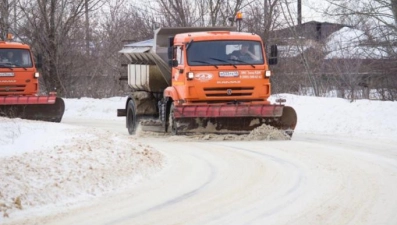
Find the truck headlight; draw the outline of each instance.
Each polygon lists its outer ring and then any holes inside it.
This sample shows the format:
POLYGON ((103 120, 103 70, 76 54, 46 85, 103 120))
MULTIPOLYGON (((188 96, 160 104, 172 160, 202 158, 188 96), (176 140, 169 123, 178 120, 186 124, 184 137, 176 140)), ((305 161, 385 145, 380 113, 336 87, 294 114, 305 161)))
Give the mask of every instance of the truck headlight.
POLYGON ((40 74, 39 76, 39 72, 35 72, 34 76, 35 78, 39 78, 40 74))
POLYGON ((271 71, 270 70, 266 70, 265 73, 265 77, 268 78, 271 76, 271 71))
POLYGON ((189 72, 187 75, 187 78, 188 80, 192 80, 194 77, 194 73, 193 72, 189 72))

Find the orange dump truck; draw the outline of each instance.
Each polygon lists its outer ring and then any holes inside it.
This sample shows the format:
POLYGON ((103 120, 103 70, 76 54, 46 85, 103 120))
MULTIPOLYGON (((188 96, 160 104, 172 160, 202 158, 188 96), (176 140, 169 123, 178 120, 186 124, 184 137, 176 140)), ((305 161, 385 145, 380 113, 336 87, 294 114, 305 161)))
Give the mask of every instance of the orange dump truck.
POLYGON ((64 102, 61 98, 56 97, 54 93, 44 96, 38 95, 39 87, 39 81, 38 83, 39 74, 36 68, 41 66, 39 62, 35 65, 33 56, 28 45, 9 41, 0 41, 0 116, 24 118, 23 119, 39 120, 55 122, 61 122, 65 107, 64 102))
POLYGON ((265 47, 260 37, 252 33, 236 32, 230 27, 212 28, 161 28, 155 31, 154 39, 125 45, 120 52, 127 58, 128 75, 124 77, 132 91, 131 95, 126 100, 125 108, 118 110, 118 116, 126 116, 126 125, 130 134, 135 133, 139 120, 144 130, 152 130, 181 134, 194 132, 205 133, 246 133, 264 124, 270 125, 286 132, 291 137, 297 122, 297 116, 294 109, 280 103, 272 104, 267 100, 271 94, 270 76, 272 75, 268 65, 277 63, 277 46, 273 46, 268 58, 266 54, 265 47))

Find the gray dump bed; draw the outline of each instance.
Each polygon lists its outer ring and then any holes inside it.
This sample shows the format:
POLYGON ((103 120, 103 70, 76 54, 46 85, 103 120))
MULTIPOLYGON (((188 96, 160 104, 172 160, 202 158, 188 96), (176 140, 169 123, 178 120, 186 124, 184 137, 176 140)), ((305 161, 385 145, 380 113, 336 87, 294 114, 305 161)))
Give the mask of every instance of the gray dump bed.
POLYGON ((154 39, 147 40, 139 42, 124 45, 123 49, 118 52, 127 57, 128 61, 128 85, 134 90, 142 90, 154 92, 162 92, 166 87, 171 85, 171 69, 168 65, 168 54, 167 54, 169 43, 169 37, 175 36, 177 34, 191 32, 214 31, 235 31, 236 27, 185 27, 181 28, 160 28, 154 31, 154 39))

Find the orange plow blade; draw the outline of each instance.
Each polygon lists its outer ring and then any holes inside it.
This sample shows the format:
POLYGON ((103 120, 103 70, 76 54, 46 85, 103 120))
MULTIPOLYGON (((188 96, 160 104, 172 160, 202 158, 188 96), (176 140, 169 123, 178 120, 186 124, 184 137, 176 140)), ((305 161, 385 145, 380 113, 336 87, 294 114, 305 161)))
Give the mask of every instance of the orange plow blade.
POLYGON ((216 133, 239 134, 245 134, 264 124, 272 126, 279 130, 283 131, 290 136, 292 135, 297 123, 297 116, 295 110, 291 107, 280 105, 201 105, 197 106, 175 106, 173 124, 174 130, 177 134, 192 133, 216 133))
POLYGON ((57 97, 53 95, 48 96, 0 96, 0 116, 3 116, 11 118, 19 118, 24 119, 45 121, 52 122, 60 122, 64 113, 65 105, 63 99, 57 97))

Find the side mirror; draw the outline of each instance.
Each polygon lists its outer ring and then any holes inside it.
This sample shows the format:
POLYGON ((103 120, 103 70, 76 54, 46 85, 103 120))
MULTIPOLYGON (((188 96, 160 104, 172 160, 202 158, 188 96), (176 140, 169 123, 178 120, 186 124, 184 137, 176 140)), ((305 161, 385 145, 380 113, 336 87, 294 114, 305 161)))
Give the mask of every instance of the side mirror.
POLYGON ((35 67, 40 69, 42 66, 42 55, 41 54, 37 54, 36 56, 36 60, 35 67))
POLYGON ((276 65, 278 62, 278 50, 277 45, 272 45, 271 48, 269 60, 269 65, 276 65))
POLYGON ((168 63, 170 67, 177 67, 179 64, 177 60, 175 59, 170 59, 168 63))
POLYGON ((171 46, 169 47, 168 48, 168 53, 167 51, 168 55, 168 59, 170 60, 174 58, 173 54, 174 56, 174 48, 175 47, 171 46))
POLYGON ((168 46, 170 47, 174 45, 174 36, 169 36, 168 41, 169 41, 168 46))
POLYGON ((174 37, 172 36, 171 35, 168 39, 168 58, 169 60, 175 58, 173 57, 174 51, 174 37))

